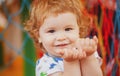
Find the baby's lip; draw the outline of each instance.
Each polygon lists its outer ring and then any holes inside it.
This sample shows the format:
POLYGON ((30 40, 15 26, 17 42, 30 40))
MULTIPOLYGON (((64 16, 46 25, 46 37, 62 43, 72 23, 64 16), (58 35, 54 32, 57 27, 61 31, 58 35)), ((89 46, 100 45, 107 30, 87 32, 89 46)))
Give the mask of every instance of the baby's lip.
POLYGON ((58 46, 66 46, 68 44, 58 44, 60 45, 55 45, 58 46))
POLYGON ((59 44, 55 46, 57 47, 65 47, 69 44, 64 43, 66 44, 59 44))

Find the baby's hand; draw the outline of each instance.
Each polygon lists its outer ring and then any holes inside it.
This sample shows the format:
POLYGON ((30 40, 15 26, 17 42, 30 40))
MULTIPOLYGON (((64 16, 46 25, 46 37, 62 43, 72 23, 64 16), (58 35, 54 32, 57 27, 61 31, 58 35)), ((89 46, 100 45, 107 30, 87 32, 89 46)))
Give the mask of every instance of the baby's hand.
POLYGON ((64 60, 69 61, 73 61, 78 59, 78 60, 86 57, 86 53, 80 49, 79 50, 76 48, 65 48, 65 49, 57 51, 57 53, 59 53, 64 60))
POLYGON ((79 39, 79 42, 78 40, 77 44, 78 49, 79 47, 84 51, 86 52, 87 56, 92 55, 97 49, 98 40, 96 36, 95 35, 92 39, 88 38, 83 38, 79 39))

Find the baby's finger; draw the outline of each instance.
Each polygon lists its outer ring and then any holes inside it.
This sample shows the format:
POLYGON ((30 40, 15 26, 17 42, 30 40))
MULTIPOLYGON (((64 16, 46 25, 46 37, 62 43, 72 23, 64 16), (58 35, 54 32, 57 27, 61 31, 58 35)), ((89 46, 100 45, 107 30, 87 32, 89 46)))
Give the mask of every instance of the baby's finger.
POLYGON ((86 37, 84 45, 87 47, 90 46, 90 40, 91 39, 87 38, 86 37))
POLYGON ((91 50, 97 50, 97 44, 95 40, 91 39, 90 40, 90 44, 91 50))
POLYGON ((82 49, 85 50, 89 50, 90 44, 90 39, 89 38, 85 38, 84 40, 83 38, 83 44, 82 49))
POLYGON ((98 43, 98 39, 95 35, 93 38, 94 41, 95 39, 96 45, 98 43))
POLYGON ((82 38, 80 39, 79 40, 79 46, 83 47, 84 45, 84 41, 86 40, 82 38))
POLYGON ((79 54, 78 58, 81 59, 83 56, 82 50, 83 51, 84 50, 80 49, 79 50, 79 54))
POLYGON ((64 53, 63 58, 68 58, 72 57, 73 51, 72 49, 66 48, 68 49, 64 49, 64 53))
POLYGON ((73 59, 77 59, 79 56, 79 50, 77 48, 73 48, 73 59))
POLYGON ((87 57, 86 56, 86 52, 84 50, 83 52, 83 58, 87 57))
POLYGON ((68 56, 68 50, 67 49, 63 49, 64 53, 65 54, 61 57, 63 58, 67 58, 68 56))

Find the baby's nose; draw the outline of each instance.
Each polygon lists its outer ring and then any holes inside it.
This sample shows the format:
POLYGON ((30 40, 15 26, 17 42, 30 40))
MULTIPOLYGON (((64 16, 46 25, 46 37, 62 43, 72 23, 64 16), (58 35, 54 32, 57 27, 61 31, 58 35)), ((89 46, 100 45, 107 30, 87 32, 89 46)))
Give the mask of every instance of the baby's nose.
POLYGON ((66 38, 65 34, 61 33, 59 33, 58 35, 57 33, 56 40, 61 41, 66 40, 66 38))

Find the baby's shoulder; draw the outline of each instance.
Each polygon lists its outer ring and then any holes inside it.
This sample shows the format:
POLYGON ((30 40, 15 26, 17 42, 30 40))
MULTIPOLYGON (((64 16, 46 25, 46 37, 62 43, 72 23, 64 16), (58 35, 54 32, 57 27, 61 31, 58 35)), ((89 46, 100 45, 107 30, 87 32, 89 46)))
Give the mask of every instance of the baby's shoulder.
POLYGON ((36 75, 39 76, 37 75, 41 76, 38 74, 43 74, 43 73, 48 75, 49 74, 53 73, 57 71, 63 71, 63 62, 61 58, 55 58, 45 55, 43 55, 43 57, 37 60, 36 65, 36 75))

